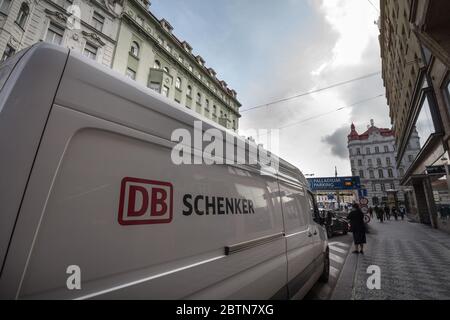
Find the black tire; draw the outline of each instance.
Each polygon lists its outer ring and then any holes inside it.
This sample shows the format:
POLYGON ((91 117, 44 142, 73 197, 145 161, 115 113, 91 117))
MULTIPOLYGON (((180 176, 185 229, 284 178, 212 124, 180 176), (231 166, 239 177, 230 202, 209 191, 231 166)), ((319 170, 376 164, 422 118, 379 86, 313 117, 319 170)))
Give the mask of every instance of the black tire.
POLYGON ((329 229, 328 227, 326 231, 327 233, 327 238, 332 238, 334 233, 333 232, 332 228, 330 226, 329 229))
POLYGON ((324 268, 322 273, 319 279, 319 281, 323 283, 327 283, 329 280, 330 261, 329 256, 329 250, 328 247, 326 251, 324 254, 324 268))

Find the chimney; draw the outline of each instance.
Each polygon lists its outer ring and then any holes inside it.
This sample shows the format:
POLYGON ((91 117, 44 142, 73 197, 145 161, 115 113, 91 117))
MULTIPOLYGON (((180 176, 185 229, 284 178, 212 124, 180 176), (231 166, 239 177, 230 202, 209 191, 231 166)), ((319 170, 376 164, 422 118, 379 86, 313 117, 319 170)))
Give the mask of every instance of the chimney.
POLYGON ((373 128, 374 124, 374 120, 372 118, 370 121, 370 124, 373 128))

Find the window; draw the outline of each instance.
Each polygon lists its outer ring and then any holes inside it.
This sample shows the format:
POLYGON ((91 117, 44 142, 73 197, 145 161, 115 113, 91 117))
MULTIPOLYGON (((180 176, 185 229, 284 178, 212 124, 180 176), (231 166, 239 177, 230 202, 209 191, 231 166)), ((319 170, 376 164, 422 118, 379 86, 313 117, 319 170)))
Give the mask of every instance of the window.
POLYGON ((175 88, 179 90, 181 90, 181 78, 179 77, 177 77, 175 83, 175 88))
POLYGON ((134 80, 135 80, 136 76, 136 72, 130 68, 127 68, 126 72, 126 76, 131 79, 134 80))
POLYGON ((168 97, 169 95, 169 88, 167 86, 163 86, 162 93, 164 96, 168 97))
POLYGON ((141 16, 137 16, 136 21, 137 19, 138 24, 143 25, 144 21, 144 20, 141 16))
POLYGON ((393 174, 393 170, 392 169, 388 169, 388 177, 393 178, 394 177, 393 174))
POLYGON ((360 148, 357 148, 357 155, 360 155, 361 153, 361 152, 360 148))
POLYGON ((21 28, 24 28, 25 23, 29 14, 29 6, 25 2, 21 4, 20 10, 17 17, 16 22, 21 28))
POLYGON ((422 103, 419 115, 416 121, 415 126, 419 136, 421 149, 428 139, 430 135, 436 132, 433 121, 428 96, 425 96, 421 103, 422 103))
POLYGON ((233 129, 236 129, 236 121, 234 120, 232 121, 233 125, 233 129))
POLYGON ((363 164, 362 165, 362 160, 358 160, 358 166, 362 166, 363 164))
POLYGON ((366 154, 369 155, 371 154, 370 148, 368 146, 366 149, 366 154))
POLYGON ((375 178, 374 171, 372 170, 370 170, 369 173, 370 178, 373 179, 375 178))
POLYGON ((149 87, 151 87, 149 88, 159 93, 160 91, 160 83, 152 82, 151 82, 149 87))
POLYGON ((404 176, 404 168, 400 168, 399 171, 401 177, 404 176))
POLYGON ((91 59, 96 60, 97 52, 98 51, 97 47, 94 46, 87 42, 85 45, 85 47, 83 53, 85 56, 91 59))
POLYGON ((169 74, 169 70, 170 71, 168 67, 164 67, 163 70, 167 73, 169 74))
POLYGON ((155 60, 153 68, 156 69, 160 69, 161 67, 161 65, 159 61, 157 60, 155 60))
POLYGON ((2 62, 4 61, 15 54, 15 49, 13 48, 9 45, 7 45, 3 54, 1 61, 2 62))
POLYGON ((382 169, 380 169, 379 168, 378 173, 379 178, 384 178, 384 173, 382 169))
POLYGON ((139 56, 139 52, 140 48, 138 43, 135 41, 134 40, 131 44, 130 52, 133 56, 137 57, 139 56))
POLYGON ((352 158, 351 163, 352 168, 354 165, 354 160, 352 158))
POLYGON ((389 152, 389 150, 388 146, 384 146, 384 152, 387 152, 385 153, 389 152))
POLYGON ((395 190, 395 185, 396 184, 392 183, 391 182, 390 187, 392 190, 395 190))
POLYGON ((377 158, 377 165, 380 166, 382 165, 381 159, 379 158, 377 158))
POLYGON ((213 116, 216 117, 217 115, 217 109, 216 105, 213 105, 213 116))
POLYGON ((386 159, 386 163, 388 167, 389 166, 391 165, 391 160, 388 156, 386 159))
POLYGON ((364 171, 362 170, 360 170, 359 173, 360 178, 364 178, 364 171))
POLYGON ((372 185, 372 191, 375 192, 377 191, 376 185, 374 182, 372 185))
POLYGON ((373 165, 372 160, 373 159, 368 159, 368 165, 371 166, 373 165))
POLYGON ((201 94, 199 93, 197 93, 196 102, 199 104, 201 104, 201 94))
POLYGON ((192 65, 189 65, 188 67, 189 71, 191 71, 192 73, 193 69, 192 65))
POLYGON ((158 42, 161 46, 163 44, 163 40, 161 36, 158 36, 157 39, 158 42))
POLYGON ((99 12, 94 11, 92 22, 93 27, 99 31, 102 32, 103 27, 105 19, 103 16, 98 13, 99 12))
POLYGON ((414 158, 413 155, 408 155, 408 160, 409 162, 413 162, 414 158))
POLYGON ((189 84, 187 87, 187 96, 191 97, 192 95, 192 88, 189 84))
POLYGON ((172 49, 167 43, 165 47, 166 49, 170 54, 172 51, 172 49))
POLYGON ((375 153, 379 153, 380 151, 379 152, 379 147, 377 147, 379 146, 375 147, 375 153))
POLYGON ((0 0, 0 11, 3 13, 8 14, 8 12, 11 2, 11 0, 0 0))
POLYGON ((47 34, 45 39, 46 41, 54 44, 61 45, 64 33, 64 29, 52 23, 50 23, 49 30, 48 28, 47 34))
POLYGON ((386 190, 385 185, 386 184, 382 183, 380 184, 381 188, 381 191, 385 192, 384 191, 386 190))
POLYGON ((206 108, 208 111, 209 109, 209 100, 207 99, 205 100, 206 108))

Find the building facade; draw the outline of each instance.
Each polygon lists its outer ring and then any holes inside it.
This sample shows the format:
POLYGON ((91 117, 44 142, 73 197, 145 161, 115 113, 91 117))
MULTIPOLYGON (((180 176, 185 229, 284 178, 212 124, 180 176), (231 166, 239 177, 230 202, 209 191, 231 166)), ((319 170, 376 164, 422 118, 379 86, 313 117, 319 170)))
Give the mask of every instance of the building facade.
POLYGON ((92 0, 88 1, 82 0, 0 0, 0 51, 2 61, 20 50, 40 41, 45 41, 66 47, 79 52, 107 66, 111 67, 114 53, 121 9, 120 2, 113 0, 92 0))
POLYGON ((401 166, 408 154, 408 146, 416 140, 415 131, 419 137, 419 151, 410 164, 406 166, 399 182, 407 189, 410 212, 410 217, 420 222, 450 231, 449 161, 450 125, 450 20, 447 15, 450 10, 450 1, 442 0, 403 0, 393 1, 381 0, 379 25, 382 66, 382 75, 386 91, 386 95, 395 137, 395 145, 397 149, 397 167, 401 166))
POLYGON ((218 79, 213 68, 207 67, 206 63, 200 55, 195 55, 192 48, 188 42, 179 40, 173 32, 173 27, 164 19, 157 19, 149 9, 150 3, 146 0, 124 0, 124 5, 113 68, 121 73, 185 106, 231 130, 237 130, 240 116, 239 109, 241 105, 237 99, 235 90, 230 89, 225 81, 218 79))
POLYGON ((405 204, 405 197, 403 188, 400 187, 400 178, 404 173, 405 169, 413 160, 419 149, 419 139, 417 134, 408 149, 408 155, 403 161, 399 167, 396 166, 396 151, 394 133, 391 129, 381 128, 377 128, 372 119, 370 125, 365 132, 361 134, 357 132, 354 124, 351 125, 350 132, 348 136, 348 147, 352 173, 353 176, 359 176, 361 180, 361 188, 367 190, 367 197, 371 206, 388 204, 388 192, 396 192, 400 204, 405 204))
POLYGON ((40 41, 45 41, 75 50, 94 60, 119 72, 187 107, 231 130, 237 130, 240 116, 239 109, 241 105, 237 99, 236 91, 229 88, 226 82, 218 79, 215 70, 207 66, 203 58, 194 54, 188 42, 179 40, 173 33, 173 27, 164 19, 158 19, 149 11, 150 3, 146 0, 0 0, 0 56, 3 61, 18 51, 40 41))

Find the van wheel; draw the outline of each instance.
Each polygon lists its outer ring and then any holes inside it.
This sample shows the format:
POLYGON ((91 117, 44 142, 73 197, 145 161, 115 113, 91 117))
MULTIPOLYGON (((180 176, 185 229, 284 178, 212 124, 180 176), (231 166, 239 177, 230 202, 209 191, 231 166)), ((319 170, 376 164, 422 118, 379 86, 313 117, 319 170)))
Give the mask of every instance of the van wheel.
POLYGON ((329 257, 329 250, 328 247, 326 251, 324 254, 324 267, 322 275, 320 277, 319 281, 323 283, 327 283, 329 279, 330 260, 329 257))

